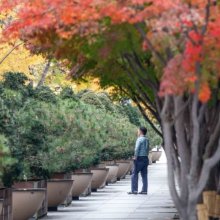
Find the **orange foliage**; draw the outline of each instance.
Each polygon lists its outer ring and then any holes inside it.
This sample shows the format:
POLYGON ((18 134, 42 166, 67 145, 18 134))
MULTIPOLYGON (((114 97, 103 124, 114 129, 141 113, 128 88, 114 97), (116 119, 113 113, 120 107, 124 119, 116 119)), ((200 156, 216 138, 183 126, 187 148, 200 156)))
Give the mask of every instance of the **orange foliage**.
POLYGON ((4 31, 4 36, 8 39, 20 38, 26 42, 29 49, 35 53, 50 51, 52 47, 58 48, 52 53, 59 58, 61 53, 74 52, 71 46, 65 45, 66 40, 70 40, 76 37, 83 37, 88 40, 96 34, 104 32, 107 28, 102 20, 107 17, 111 19, 112 24, 126 23, 135 24, 139 23, 146 24, 146 35, 152 43, 151 47, 146 39, 142 43, 143 50, 151 50, 152 46, 165 56, 164 72, 161 83, 160 95, 173 94, 180 94, 193 91, 195 82, 198 80, 203 82, 199 92, 199 97, 202 102, 208 101, 211 95, 211 86, 209 82, 213 81, 213 74, 207 75, 207 72, 217 73, 214 76, 217 81, 220 75, 216 70, 219 65, 220 51, 220 10, 219 6, 216 2, 211 0, 209 6, 210 14, 207 18, 206 8, 209 1, 205 0, 119 0, 77 0, 73 1, 67 0, 2 0, 0 7, 0 11, 12 9, 17 11, 17 19, 12 22, 4 31), (175 53, 167 58, 165 53, 168 47, 175 53), (200 64, 199 72, 196 68, 200 64), (206 73, 206 77, 202 76, 206 73))
POLYGON ((199 92, 199 100, 204 103, 205 103, 210 99, 211 95, 211 91, 209 86, 208 83, 207 84, 206 82, 202 84, 199 92))

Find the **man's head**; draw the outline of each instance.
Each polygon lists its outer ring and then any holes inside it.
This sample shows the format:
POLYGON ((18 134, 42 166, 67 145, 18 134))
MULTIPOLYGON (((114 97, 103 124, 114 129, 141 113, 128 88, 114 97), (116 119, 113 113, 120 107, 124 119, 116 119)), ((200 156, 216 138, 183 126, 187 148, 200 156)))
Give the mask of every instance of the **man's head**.
POLYGON ((142 135, 146 135, 147 133, 147 128, 142 126, 140 128, 139 126, 138 132, 138 136, 142 135))

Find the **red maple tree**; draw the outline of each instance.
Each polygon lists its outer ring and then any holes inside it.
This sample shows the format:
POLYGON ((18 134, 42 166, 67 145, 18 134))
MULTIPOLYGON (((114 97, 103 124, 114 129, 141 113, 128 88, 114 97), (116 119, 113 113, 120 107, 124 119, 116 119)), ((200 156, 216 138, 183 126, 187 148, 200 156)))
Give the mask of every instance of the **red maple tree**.
POLYGON ((210 71, 215 72, 220 63, 216 58, 220 43, 220 18, 219 9, 214 0, 210 2, 208 19, 206 13, 207 1, 189 1, 171 0, 165 1, 157 0, 153 1, 147 0, 123 0, 119 1, 89 0, 80 1, 58 0, 36 0, 32 1, 24 0, 19 0, 13 1, 3 0, 1 6, 1 11, 6 10, 16 10, 16 18, 4 31, 4 36, 8 39, 12 39, 17 37, 25 41, 32 52, 42 52, 56 46, 57 51, 54 51, 54 55, 59 55, 65 41, 76 36, 91 38, 92 36, 105 30, 106 26, 101 21, 105 18, 110 17, 113 24, 123 23, 125 22, 133 24, 144 23, 148 29, 144 41, 145 49, 157 48, 161 53, 168 45, 176 50, 171 58, 164 60, 164 74, 162 81, 160 95, 171 94, 177 94, 194 91, 193 83, 198 80, 200 85, 200 94, 205 93, 207 94, 198 96, 203 103, 209 100, 211 92, 206 93, 211 86, 210 81, 213 81, 213 77, 219 77, 219 73, 210 76, 206 74, 206 63, 210 71), (199 79, 196 73, 196 64, 202 63, 203 67, 199 74, 199 79), (182 62, 177 64, 180 68, 175 67, 175 59, 180 60, 180 54, 182 62), (169 73, 174 68, 179 70, 175 74, 169 73), (180 49, 179 47, 179 41, 183 41, 180 49), (177 80, 176 75, 179 79, 184 78, 184 80, 177 80), (172 74, 174 78, 170 81, 172 74), (172 80, 176 84, 171 84, 172 80), (205 84, 207 89, 203 89, 205 84))

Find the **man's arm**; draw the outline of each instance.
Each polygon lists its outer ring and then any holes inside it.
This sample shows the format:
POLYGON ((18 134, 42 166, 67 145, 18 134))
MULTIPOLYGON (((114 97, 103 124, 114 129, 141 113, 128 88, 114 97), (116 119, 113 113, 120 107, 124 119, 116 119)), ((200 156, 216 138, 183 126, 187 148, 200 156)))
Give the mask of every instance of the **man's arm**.
POLYGON ((135 159, 137 159, 138 153, 140 149, 140 142, 139 137, 136 141, 135 147, 134 158, 135 159))

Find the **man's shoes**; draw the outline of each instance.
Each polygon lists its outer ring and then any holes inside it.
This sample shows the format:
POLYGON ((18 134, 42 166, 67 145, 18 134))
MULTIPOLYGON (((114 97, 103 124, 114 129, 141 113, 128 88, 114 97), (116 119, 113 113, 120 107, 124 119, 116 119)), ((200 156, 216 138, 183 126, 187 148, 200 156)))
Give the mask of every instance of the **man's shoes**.
POLYGON ((135 190, 134 192, 130 191, 132 192, 128 192, 128 194, 132 194, 137 195, 138 194, 135 190))
POLYGON ((147 192, 144 192, 142 191, 137 194, 140 194, 147 195, 147 192))

